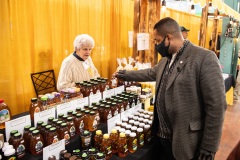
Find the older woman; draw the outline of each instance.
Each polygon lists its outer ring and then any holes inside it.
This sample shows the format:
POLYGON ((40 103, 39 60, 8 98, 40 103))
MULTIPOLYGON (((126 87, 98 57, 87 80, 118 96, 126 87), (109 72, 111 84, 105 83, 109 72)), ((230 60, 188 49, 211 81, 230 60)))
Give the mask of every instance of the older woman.
POLYGON ((75 82, 81 82, 85 80, 90 80, 90 78, 94 78, 100 76, 97 70, 94 65, 90 56, 92 50, 94 46, 94 41, 92 37, 86 34, 81 34, 76 37, 74 41, 74 53, 65 58, 62 63, 58 78, 57 87, 58 90, 60 91, 67 88, 75 86, 75 82))

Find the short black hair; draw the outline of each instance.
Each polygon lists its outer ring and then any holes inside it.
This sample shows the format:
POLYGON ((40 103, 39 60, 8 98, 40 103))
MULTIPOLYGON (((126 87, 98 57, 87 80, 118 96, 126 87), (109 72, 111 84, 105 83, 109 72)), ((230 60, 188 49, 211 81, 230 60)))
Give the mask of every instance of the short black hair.
POLYGON ((159 34, 159 35, 164 37, 167 34, 173 34, 179 32, 179 33, 181 32, 179 24, 173 19, 169 17, 167 17, 162 19, 154 25, 154 31, 155 29, 157 30, 157 34, 159 34))

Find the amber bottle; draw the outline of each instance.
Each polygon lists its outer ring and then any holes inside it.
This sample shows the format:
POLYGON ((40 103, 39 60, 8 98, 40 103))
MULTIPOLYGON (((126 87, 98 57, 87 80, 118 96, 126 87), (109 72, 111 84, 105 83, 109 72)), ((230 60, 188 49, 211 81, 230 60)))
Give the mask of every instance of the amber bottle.
POLYGON ((32 126, 28 125, 24 127, 23 138, 23 139, 25 143, 25 147, 26 151, 29 151, 30 143, 30 139, 27 138, 31 135, 28 134, 30 134, 29 130, 31 127, 32 126))
POLYGON ((118 156, 121 158, 123 158, 127 156, 128 152, 127 141, 127 137, 126 139, 125 133, 120 133, 120 135, 118 141, 118 156))
POLYGON ((31 100, 30 109, 29 107, 30 117, 33 122, 34 118, 34 113, 39 113, 37 112, 43 111, 42 107, 39 105, 38 100, 37 98, 32 98, 31 100))
POLYGON ((102 142, 101 146, 100 151, 104 152, 106 155, 106 160, 109 160, 112 156, 111 142, 109 138, 109 134, 105 134, 104 133, 102 142))
POLYGON ((130 133, 128 144, 128 149, 130 153, 134 153, 137 149, 137 142, 136 133, 132 132, 133 133, 130 133))
POLYGON ((119 137, 116 129, 112 129, 110 134, 110 138, 111 144, 112 153, 117 153, 118 151, 118 139, 119 137))
POLYGON ((25 154, 25 143, 22 137, 22 134, 20 133, 16 133, 15 135, 14 133, 13 146, 16 151, 16 154, 18 158, 20 158, 24 156, 25 154))
POLYGON ((101 130, 97 130, 95 135, 94 138, 94 147, 98 149, 99 151, 100 149, 100 148, 102 141, 103 137, 102 132, 101 130))
POLYGON ((74 137, 76 133, 76 130, 75 125, 73 121, 73 118, 72 117, 68 117, 67 120, 67 125, 70 135, 70 137, 74 137))
POLYGON ((11 112, 8 106, 5 104, 3 99, 0 99, 0 129, 6 128, 5 127, 5 122, 11 120, 11 112))
POLYGON ((43 139, 40 133, 39 134, 39 130, 35 130, 32 132, 32 136, 30 140, 30 151, 32 155, 37 155, 42 153, 43 152, 43 148, 44 144, 43 139))
POLYGON ((70 136, 68 128, 66 123, 62 123, 60 128, 59 129, 58 133, 60 140, 65 139, 65 145, 69 144, 70 142, 70 136))

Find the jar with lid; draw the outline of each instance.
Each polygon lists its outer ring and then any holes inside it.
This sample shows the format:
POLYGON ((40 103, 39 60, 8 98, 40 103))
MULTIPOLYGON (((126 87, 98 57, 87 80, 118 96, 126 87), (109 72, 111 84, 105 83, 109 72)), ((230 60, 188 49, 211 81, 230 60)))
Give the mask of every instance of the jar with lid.
POLYGON ((83 150, 87 150, 91 145, 91 132, 87 131, 89 130, 85 130, 80 134, 81 138, 81 145, 83 150))
POLYGON ((128 144, 128 149, 130 153, 134 153, 137 149, 137 142, 136 133, 132 132, 133 133, 130 133, 128 144))
POLYGON ((17 132, 18 134, 18 130, 12 130, 10 133, 10 137, 8 141, 11 146, 13 144, 14 136, 17 132))
POLYGON ((92 85, 91 84, 87 84, 85 92, 86 94, 85 98, 86 97, 87 97, 93 94, 92 85))
POLYGON ((75 88, 76 99, 77 98, 83 98, 83 94, 81 93, 80 88, 75 88))
POLYGON ((141 124, 142 123, 144 118, 140 117, 139 116, 138 120, 141 124))
POLYGON ((65 145, 68 145, 70 142, 70 134, 66 123, 61 123, 61 127, 60 127, 58 132, 59 138, 60 140, 65 139, 65 145))
POLYGON ((99 111, 100 121, 100 122, 104 122, 104 109, 105 105, 103 104, 101 104, 98 110, 99 111))
POLYGON ((103 123, 107 123, 107 120, 111 118, 112 118, 112 114, 110 108, 110 107, 111 106, 107 105, 106 104, 104 112, 103 123))
POLYGON ((15 149, 8 149, 10 150, 6 150, 4 153, 4 159, 7 160, 17 160, 17 156, 15 154, 15 149))
POLYGON ((54 103, 54 98, 55 98, 53 94, 46 94, 48 98, 47 103, 47 104, 49 107, 53 105, 54 103))
POLYGON ((85 115, 83 120, 84 124, 84 130, 89 130, 89 123, 88 125, 90 112, 89 110, 85 110, 85 115))
POLYGON ((67 115, 71 117, 72 117, 73 110, 68 110, 67 115))
POLYGON ((96 94, 98 89, 97 87, 97 83, 93 82, 91 82, 91 85, 93 94, 96 94))
POLYGON ((13 144, 12 144, 14 148, 16 151, 16 156, 19 158, 23 157, 25 154, 25 143, 22 137, 22 134, 21 133, 17 133, 15 134, 14 135, 13 140, 13 144))
POLYGON ((30 117, 33 122, 34 118, 34 114, 39 112, 44 110, 43 109, 43 107, 42 109, 38 102, 38 99, 36 98, 32 98, 31 100, 30 109, 29 107, 30 117))
POLYGON ((32 135, 33 131, 37 129, 35 127, 31 127, 30 129, 29 127, 29 134, 28 139, 30 142, 32 135))
POLYGON ((144 135, 143 128, 137 128, 137 134, 136 135, 137 139, 137 143, 138 147, 140 147, 144 146, 144 135))
POLYGON ((111 110, 112 116, 113 117, 118 114, 118 110, 117 106, 115 102, 112 102, 110 106, 111 110))
POLYGON ((95 158, 97 154, 97 149, 95 148, 92 148, 88 149, 88 151, 90 160, 95 160, 95 158))
POLYGON ((102 142, 101 146, 100 151, 105 153, 106 155, 106 159, 109 160, 112 156, 111 142, 109 138, 109 134, 105 134, 104 133, 102 142))
POLYGON ((99 151, 100 149, 100 148, 102 141, 103 137, 102 132, 101 130, 97 130, 95 135, 94 138, 94 147, 98 149, 99 151))
POLYGON ((32 136, 30 140, 30 151, 32 155, 37 155, 42 153, 43 151, 44 142, 42 137, 39 131, 40 130, 35 130, 32 132, 32 136))
POLYGON ((136 121, 133 120, 129 120, 129 124, 132 126, 134 126, 134 122, 136 121))
POLYGON ((42 125, 41 127, 41 125, 45 122, 41 121, 38 121, 37 124, 36 130, 37 128, 37 130, 41 130, 42 125))
POLYGON ((3 99, 0 99, 0 129, 4 129, 5 127, 5 122, 11 120, 11 112, 7 104, 5 104, 3 99))
POLYGON ((89 130, 90 131, 94 131, 98 128, 97 127, 98 122, 97 124, 96 114, 93 110, 92 112, 91 110, 88 122, 89 130))
POLYGON ((47 103, 48 97, 44 95, 44 96, 41 97, 41 101, 40 105, 41 103, 41 107, 43 110, 47 110, 48 108, 48 104, 47 103))
POLYGON ((146 123, 139 123, 139 128, 144 128, 145 124, 146 123))
POLYGON ((84 89, 84 82, 80 82, 79 85, 80 91, 83 95, 84 89))
POLYGON ((30 141, 31 140, 27 137, 31 136, 28 134, 30 134, 29 130, 31 127, 32 126, 28 125, 24 127, 23 138, 23 139, 25 143, 25 147, 26 151, 29 151, 30 141))
POLYGON ((88 110, 92 111, 93 110, 93 106, 90 105, 88 109, 88 110))
POLYGON ((81 108, 81 112, 82 116, 85 116, 85 109, 83 108, 81 108))
POLYGON ((83 132, 84 128, 84 124, 83 120, 84 118, 80 112, 78 115, 77 113, 75 120, 74 121, 76 132, 76 134, 81 134, 79 133, 83 132))
POLYGON ((85 110, 88 110, 89 109, 89 105, 87 104, 85 104, 84 107, 85 110))
POLYGON ((98 152, 96 156, 95 160, 106 160, 106 157, 104 152, 98 152))
POLYGON ((76 133, 76 130, 75 125, 73 121, 73 118, 72 117, 68 117, 67 120, 67 125, 70 135, 70 137, 74 137, 76 133))
POLYGON ((49 117, 48 120, 48 125, 52 125, 52 120, 53 122, 54 117, 49 117))
POLYGON ((47 141, 47 145, 50 145, 55 143, 59 141, 59 137, 56 131, 56 129, 57 128, 53 127, 51 128, 50 128, 47 141))
POLYGON ((143 130, 144 134, 144 144, 146 144, 150 143, 150 142, 152 138, 151 132, 150 125, 144 125, 144 132, 143 130))
POLYGON ((118 156, 121 158, 123 158, 127 156, 128 152, 127 144, 127 140, 125 134, 126 133, 120 133, 119 139, 118 142, 118 156))
POLYGON ((110 134, 110 138, 109 138, 111 142, 111 147, 112 153, 117 153, 118 151, 118 141, 119 137, 116 129, 112 129, 110 134))

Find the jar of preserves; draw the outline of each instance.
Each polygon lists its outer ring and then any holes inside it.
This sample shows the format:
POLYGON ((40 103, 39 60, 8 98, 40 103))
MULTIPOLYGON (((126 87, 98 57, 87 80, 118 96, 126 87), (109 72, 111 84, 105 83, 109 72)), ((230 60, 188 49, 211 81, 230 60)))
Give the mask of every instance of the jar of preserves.
POLYGON ((10 132, 10 136, 8 142, 10 145, 14 145, 13 144, 14 135, 19 132, 18 131, 18 130, 13 130, 10 132))
POLYGON ((67 120, 67 125, 70 135, 70 137, 74 137, 76 133, 76 130, 75 125, 73 121, 73 118, 72 117, 68 117, 67 120))
POLYGON ((59 137, 56 131, 56 128, 55 127, 51 127, 49 131, 47 141, 47 145, 50 145, 55 143, 59 141, 59 137))
POLYGON ((116 129, 112 129, 110 135, 111 147, 112 153, 117 153, 118 151, 118 141, 119 137, 116 129))
POLYGON ((25 154, 25 143, 22 137, 22 134, 21 133, 17 133, 15 134, 14 135, 13 140, 13 144, 12 144, 14 148, 16 151, 16 156, 19 158, 23 157, 25 154))
POLYGON ((100 148, 102 141, 103 137, 102 132, 101 130, 97 130, 95 135, 94 138, 94 147, 98 149, 99 151, 100 149, 100 148))
POLYGON ((45 131, 44 136, 45 134, 44 140, 44 144, 45 146, 49 145, 48 142, 50 130, 52 127, 51 125, 48 125, 45 127, 45 131))
POLYGON ((42 137, 40 133, 39 134, 39 130, 35 130, 32 132, 32 136, 30 140, 30 151, 32 155, 37 155, 42 153, 43 151, 44 142, 42 137))
POLYGON ((5 122, 11 120, 11 112, 8 106, 6 105, 8 104, 5 104, 3 99, 0 99, 0 129, 4 129, 5 127, 5 122))
POLYGON ((62 125, 63 121, 58 121, 56 122, 56 126, 55 126, 58 133, 61 127, 61 123, 62 125))
POLYGON ((110 107, 111 106, 107 105, 106 104, 104 112, 103 123, 107 123, 107 120, 111 118, 112 118, 112 114, 110 108, 110 107))
POLYGON ((150 125, 146 124, 148 125, 144 125, 144 144, 146 144, 150 143, 150 142, 152 138, 151 132, 150 125))
POLYGON ((76 132, 76 134, 79 134, 83 132, 84 128, 84 121, 83 120, 84 118, 80 112, 78 115, 77 113, 75 120, 74 121, 76 132))
POLYGON ((131 134, 130 132, 130 135, 128 143, 128 149, 130 153, 134 153, 137 149, 137 142, 136 133, 132 132, 131 134))
POLYGON ((65 145, 69 144, 70 142, 70 134, 66 123, 61 123, 61 127, 59 129, 58 133, 60 140, 65 139, 65 145))
POLYGON ((102 144, 100 150, 100 151, 105 153, 106 157, 107 160, 109 160, 112 156, 111 142, 109 138, 109 134, 104 134, 103 137, 102 144))
POLYGON ((47 123, 43 123, 41 126, 41 130, 39 131, 42 136, 44 137, 45 135, 45 129, 47 125, 47 123))
POLYGON ((28 125, 24 127, 23 138, 23 139, 25 143, 25 147, 26 151, 29 151, 30 143, 30 139, 27 137, 31 136, 28 134, 30 134, 29 130, 31 127, 32 126, 28 125))
POLYGON ((83 150, 86 150, 90 148, 91 144, 91 132, 87 131, 89 130, 84 130, 80 136, 81 136, 81 145, 83 150))
POLYGON ((30 117, 33 122, 34 118, 34 113, 39 113, 37 112, 43 111, 43 108, 40 108, 40 105, 38 103, 38 99, 36 98, 32 98, 31 101, 30 108, 29 109, 30 117))
POLYGON ((62 119, 63 122, 67 123, 67 120, 68 116, 66 115, 64 115, 62 119))
POLYGON ((119 139, 118 142, 118 156, 121 158, 123 158, 127 156, 128 152, 127 144, 127 140, 125 134, 126 133, 120 133, 119 139))
POLYGON ((92 83, 91 81, 91 85, 93 94, 96 94, 98 89, 97 86, 98 88, 97 83, 93 82, 92 83))

